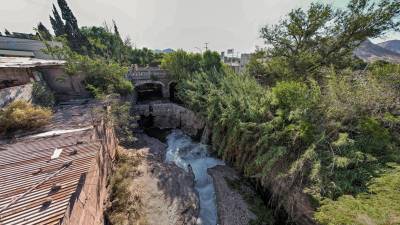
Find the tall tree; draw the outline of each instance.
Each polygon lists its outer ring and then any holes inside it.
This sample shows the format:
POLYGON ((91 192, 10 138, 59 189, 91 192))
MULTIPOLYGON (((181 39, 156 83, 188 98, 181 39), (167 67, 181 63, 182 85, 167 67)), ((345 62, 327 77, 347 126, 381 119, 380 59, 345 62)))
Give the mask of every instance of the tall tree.
POLYGON ((6 28, 4 32, 6 36, 11 36, 11 34, 6 28))
POLYGON ((77 52, 82 53, 87 53, 90 48, 90 44, 88 40, 81 32, 79 28, 77 20, 72 11, 65 0, 57 0, 58 4, 61 10, 61 14, 63 19, 65 20, 65 24, 64 28, 67 35, 68 41, 70 45, 71 49, 72 49, 77 52))
POLYGON ((51 40, 52 38, 52 36, 47 28, 40 22, 39 23, 37 28, 37 32, 40 37, 45 40, 51 40))
POLYGON ((65 34, 65 26, 63 21, 57 9, 53 3, 53 10, 52 8, 53 16, 54 17, 50 16, 50 21, 52 25, 53 30, 55 34, 57 37, 65 34))
POLYGON ((112 20, 114 29, 114 34, 122 40, 121 36, 120 35, 119 30, 115 21, 116 20, 112 20))
MULTIPOLYGON (((381 0, 377 3, 373 0, 350 0, 346 9, 334 9, 331 5, 318 3, 312 4, 308 10, 298 9, 291 11, 286 18, 276 25, 268 26, 268 25, 261 29, 261 36, 267 44, 271 46, 268 52, 272 58, 270 66, 279 65, 285 65, 277 70, 281 71, 285 67, 289 67, 292 71, 289 73, 292 78, 304 78, 310 74, 314 74, 320 67, 333 65, 334 67, 339 69, 347 67, 352 64, 353 50, 368 38, 375 38, 380 36, 390 30, 399 30, 400 21, 398 19, 400 12, 400 2, 396 0, 381 0)), ((271 68, 272 71, 277 68, 271 68)))

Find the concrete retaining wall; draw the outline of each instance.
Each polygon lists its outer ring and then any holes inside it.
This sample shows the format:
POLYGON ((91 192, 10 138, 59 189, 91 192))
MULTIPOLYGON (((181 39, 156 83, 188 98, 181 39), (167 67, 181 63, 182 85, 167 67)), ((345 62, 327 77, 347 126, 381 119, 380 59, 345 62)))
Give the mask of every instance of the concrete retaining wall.
POLYGON ((201 133, 205 126, 204 120, 194 113, 194 112, 176 104, 170 103, 161 103, 157 104, 135 105, 134 110, 135 114, 139 115, 148 116, 152 115, 154 118, 154 126, 163 129, 172 129, 179 128, 191 136, 197 136, 201 135, 201 133))
POLYGON ((71 76, 65 73, 64 68, 60 66, 60 67, 43 68, 39 70, 42 74, 43 78, 46 82, 52 91, 55 93, 57 100, 62 101, 67 101, 72 99, 81 98, 87 98, 90 96, 83 83, 85 76, 82 74, 75 74, 71 76))
POLYGON ((22 85, 18 86, 1 89, 0 90, 0 108, 1 108, 12 102, 16 100, 25 100, 30 102, 32 99, 32 94, 33 84, 25 84, 27 85, 22 85))

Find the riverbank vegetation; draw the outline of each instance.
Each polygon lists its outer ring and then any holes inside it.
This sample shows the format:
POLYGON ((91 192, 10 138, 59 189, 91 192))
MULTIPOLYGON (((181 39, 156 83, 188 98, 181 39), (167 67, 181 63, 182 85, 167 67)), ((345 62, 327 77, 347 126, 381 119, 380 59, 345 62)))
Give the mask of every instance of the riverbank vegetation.
POLYGON ((206 118, 213 131, 212 139, 213 149, 223 158, 242 171, 246 176, 257 179, 266 189, 282 182, 286 190, 299 191, 309 197, 316 211, 315 219, 322 224, 364 224, 366 220, 374 224, 400 224, 400 211, 395 207, 389 210, 392 205, 400 205, 397 183, 400 174, 397 168, 400 162, 400 92, 399 83, 400 77, 398 65, 379 62, 368 65, 353 57, 352 52, 363 41, 370 37, 377 37, 389 30, 397 30, 399 26, 400 2, 392 1, 382 1, 375 3, 365 0, 354 0, 349 3, 347 9, 335 10, 330 5, 312 4, 308 10, 299 9, 292 11, 279 25, 262 28, 261 35, 272 47, 265 52, 266 60, 253 62, 257 67, 248 71, 262 71, 261 77, 256 74, 235 74, 226 70, 203 71, 185 74, 178 85, 180 98, 186 105, 206 118))
POLYGON ((106 217, 109 223, 114 224, 129 225, 127 224, 147 225, 146 219, 143 216, 142 204, 143 204, 135 187, 132 187, 132 180, 139 175, 137 169, 140 162, 136 157, 125 149, 119 147, 117 155, 117 159, 115 167, 116 169, 113 174, 109 179, 109 190, 110 188, 109 200, 106 211, 106 217))

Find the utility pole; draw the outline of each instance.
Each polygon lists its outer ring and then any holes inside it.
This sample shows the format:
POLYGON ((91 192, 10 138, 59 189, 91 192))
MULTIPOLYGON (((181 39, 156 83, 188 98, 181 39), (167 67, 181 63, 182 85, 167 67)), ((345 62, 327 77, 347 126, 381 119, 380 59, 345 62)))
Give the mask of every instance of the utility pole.
POLYGON ((206 52, 208 50, 208 46, 209 42, 205 42, 205 46, 206 52))

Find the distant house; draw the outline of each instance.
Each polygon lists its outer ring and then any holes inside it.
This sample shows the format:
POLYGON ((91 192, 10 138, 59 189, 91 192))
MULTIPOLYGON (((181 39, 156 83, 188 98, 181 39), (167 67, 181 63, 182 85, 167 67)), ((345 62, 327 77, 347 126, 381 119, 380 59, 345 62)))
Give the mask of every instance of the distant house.
POLYGON ((244 53, 246 54, 241 54, 240 58, 238 57, 233 56, 229 56, 225 55, 225 52, 221 52, 221 58, 223 62, 231 68, 234 72, 239 73, 243 72, 245 70, 246 66, 249 62, 252 54, 244 53))
MULTIPOLYGON (((10 37, 4 36, 0 36, 0 56, 7 57, 26 57, 42 59, 54 59, 51 55, 45 53, 46 45, 42 42, 37 40, 25 39, 10 37)), ((57 46, 62 46, 62 44, 58 42, 49 42, 50 45, 57 46)))

